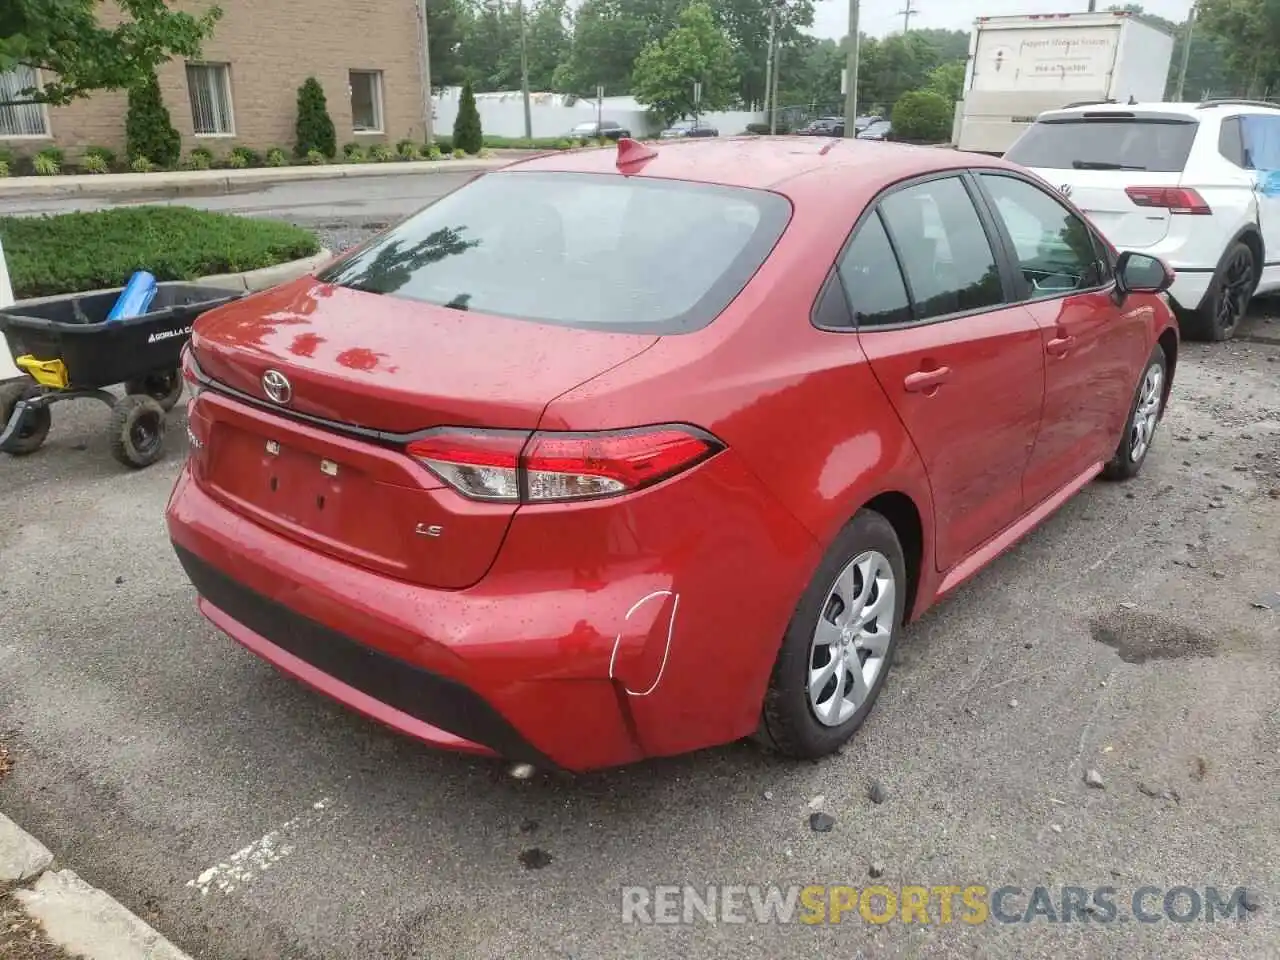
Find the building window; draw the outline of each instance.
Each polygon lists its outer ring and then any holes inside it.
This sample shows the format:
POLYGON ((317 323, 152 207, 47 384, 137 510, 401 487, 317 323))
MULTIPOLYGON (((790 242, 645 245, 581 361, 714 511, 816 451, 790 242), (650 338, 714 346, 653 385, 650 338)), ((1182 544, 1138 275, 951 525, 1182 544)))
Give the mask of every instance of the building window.
POLYGON ((40 87, 39 76, 31 67, 20 66, 13 70, 0 73, 0 103, 7 104, 0 107, 0 138, 33 137, 50 137, 47 112, 44 104, 15 102, 24 99, 20 92, 40 87))
POLYGON ((358 132, 383 133, 383 102, 382 73, 378 71, 351 71, 349 75, 349 84, 353 125, 353 130, 358 132))
POLYGON ((193 124, 193 131, 196 136, 228 136, 234 134, 233 112, 231 98, 229 68, 227 64, 187 64, 186 69, 193 124))

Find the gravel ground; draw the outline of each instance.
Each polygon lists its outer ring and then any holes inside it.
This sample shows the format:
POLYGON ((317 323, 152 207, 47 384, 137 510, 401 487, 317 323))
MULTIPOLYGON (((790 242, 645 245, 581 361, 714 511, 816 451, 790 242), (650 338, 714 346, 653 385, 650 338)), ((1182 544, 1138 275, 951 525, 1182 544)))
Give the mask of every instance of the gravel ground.
MULTIPOLYGON (((171 457, 143 473, 125 473, 108 458, 102 407, 80 402, 57 408, 48 447, 29 459, 0 461, 0 724, 16 764, 0 786, 0 806, 89 882, 106 890, 200 960, 417 960, 421 958, 984 957, 1122 956, 1163 960, 1276 956, 1280 945, 1276 870, 1280 851, 1280 344, 1185 345, 1171 407, 1143 475, 1130 485, 1095 484, 911 631, 875 715, 843 754, 815 764, 782 763, 745 744, 578 778, 543 776, 513 782, 497 764, 430 752, 295 685, 212 630, 192 609, 192 593, 167 544, 160 514, 184 449, 181 411, 170 418, 171 457), (940 924, 868 924, 851 914, 841 925, 623 925, 620 908, 623 884, 867 884, 871 876, 886 884, 1116 887, 1121 905, 1138 886, 1248 887, 1253 909, 1231 922, 940 924)), ((338 247, 360 237, 323 228, 338 247)))

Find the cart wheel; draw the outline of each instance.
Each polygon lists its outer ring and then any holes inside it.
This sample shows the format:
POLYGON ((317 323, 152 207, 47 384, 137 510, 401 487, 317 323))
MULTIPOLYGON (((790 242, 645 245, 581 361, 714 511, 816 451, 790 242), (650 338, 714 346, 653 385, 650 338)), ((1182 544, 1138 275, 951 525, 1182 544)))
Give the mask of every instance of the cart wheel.
POLYGON ((166 412, 174 408, 182 396, 184 384, 180 368, 174 368, 173 370, 149 374, 142 378, 126 381, 125 386, 126 393, 130 395, 144 395, 155 399, 166 412))
MULTIPOLYGON (((33 410, 28 409, 16 432, 5 444, 3 450, 13 456, 23 456, 33 453, 43 445, 51 426, 51 412, 47 406, 33 410)), ((26 397, 36 395, 39 391, 29 383, 22 381, 0 385, 0 433, 4 430, 19 401, 26 397)))
POLYGON ((112 410, 110 440, 112 455, 123 465, 137 469, 146 467, 158 461, 163 454, 166 425, 165 410, 157 400, 149 396, 132 394, 124 397, 115 404, 112 410))

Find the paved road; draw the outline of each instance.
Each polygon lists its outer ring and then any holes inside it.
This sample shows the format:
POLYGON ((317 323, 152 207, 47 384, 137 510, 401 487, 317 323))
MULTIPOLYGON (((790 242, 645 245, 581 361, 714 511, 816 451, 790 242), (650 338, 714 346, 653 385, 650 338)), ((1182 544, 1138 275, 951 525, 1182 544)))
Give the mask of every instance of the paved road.
POLYGON ((499 764, 434 753, 349 713, 277 674, 203 623, 164 535, 161 510, 184 449, 181 414, 172 415, 170 459, 145 472, 127 475, 108 458, 103 409, 87 402, 58 407, 49 445, 33 458, 0 462, 0 728, 16 767, 0 785, 0 807, 47 843, 61 861, 118 898, 195 956, 209 960, 611 957, 1006 957, 1115 956, 1183 958, 1273 955, 1280 938, 1275 866, 1280 860, 1280 611, 1253 606, 1280 587, 1280 349, 1254 342, 1186 347, 1175 400, 1143 477, 1128 486, 1093 485, 1032 537, 913 629, 876 714, 845 754, 814 765, 777 762, 747 744, 585 777, 510 780, 499 764), (1117 886, 1121 904, 1136 886, 1261 886, 1261 909, 1242 923, 984 926, 935 925, 745 926, 642 927, 620 923, 620 885, 674 883, 864 883, 875 860, 889 883, 1117 886), (836 824, 826 835, 810 831, 811 801, 818 797, 836 824), (1081 781, 1087 768, 1100 770, 1107 789, 1089 790, 1081 781), (534 847, 552 858, 541 870, 522 865, 534 847), (866 798, 873 777, 889 790, 881 806, 866 798))
POLYGON ((458 187, 478 174, 472 173, 433 173, 429 174, 315 181, 274 185, 239 194, 220 194, 171 200, 150 198, 140 199, 33 198, 6 204, 3 212, 8 215, 54 214, 144 203, 181 204, 214 211, 286 219, 310 226, 339 223, 344 227, 397 220, 458 187))

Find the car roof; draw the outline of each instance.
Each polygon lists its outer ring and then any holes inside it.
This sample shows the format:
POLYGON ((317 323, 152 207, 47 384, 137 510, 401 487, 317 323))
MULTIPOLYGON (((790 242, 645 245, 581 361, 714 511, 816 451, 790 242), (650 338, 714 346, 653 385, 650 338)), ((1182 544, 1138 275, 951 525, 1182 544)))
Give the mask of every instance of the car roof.
MULTIPOLYGON (((748 136, 667 141, 650 145, 657 153, 634 175, 768 190, 807 174, 839 167, 869 174, 865 180, 887 183, 931 171, 971 167, 1020 168, 995 158, 930 147, 861 142, 855 139, 819 137, 785 137, 748 136)), ((551 153, 516 162, 503 170, 605 174, 616 172, 616 150, 609 148, 590 148, 551 153)))

